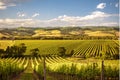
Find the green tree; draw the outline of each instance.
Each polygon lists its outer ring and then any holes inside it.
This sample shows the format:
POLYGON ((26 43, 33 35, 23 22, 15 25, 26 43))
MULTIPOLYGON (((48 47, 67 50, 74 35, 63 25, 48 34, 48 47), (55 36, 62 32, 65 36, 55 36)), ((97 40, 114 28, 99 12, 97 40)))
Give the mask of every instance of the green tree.
POLYGON ((18 50, 20 54, 18 55, 23 55, 23 53, 25 53, 27 48, 25 44, 23 43, 22 42, 19 46, 19 49, 18 50))
POLYGON ((63 57, 64 55, 65 57, 66 49, 64 47, 60 47, 58 48, 59 56, 63 57))
POLYGON ((8 56, 11 52, 10 47, 10 46, 7 46, 6 50, 5 51, 8 56))
POLYGON ((71 50, 69 54, 66 54, 66 56, 70 57, 74 54, 74 50, 71 50))
POLYGON ((20 56, 24 54, 22 53, 25 53, 27 48, 25 44, 23 43, 21 43, 21 44, 17 46, 18 45, 14 45, 10 47, 10 46, 7 47, 5 51, 6 55, 10 56, 14 55, 12 56, 20 56))
POLYGON ((0 49, 0 57, 3 53, 4 55, 5 50, 4 52, 4 49, 0 49))
POLYGON ((30 51, 33 56, 38 56, 39 52, 39 49, 37 48, 33 48, 35 49, 31 49, 30 51))

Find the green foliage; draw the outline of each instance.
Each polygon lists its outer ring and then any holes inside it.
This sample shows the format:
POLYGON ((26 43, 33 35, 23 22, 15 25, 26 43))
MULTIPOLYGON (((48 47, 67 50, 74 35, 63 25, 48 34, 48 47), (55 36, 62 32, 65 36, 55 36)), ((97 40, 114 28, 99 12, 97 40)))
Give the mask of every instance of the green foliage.
POLYGON ((74 50, 71 50, 69 54, 66 54, 66 56, 71 57, 74 55, 74 50))
MULTIPOLYGON (((73 77, 75 76, 79 78, 77 79, 81 79, 86 80, 84 79, 90 80, 94 80, 96 76, 97 77, 100 77, 101 73, 101 63, 100 65, 98 60, 98 63, 88 62, 86 65, 86 59, 84 64, 82 59, 81 61, 80 59, 80 63, 78 62, 72 63, 74 62, 72 62, 67 59, 60 57, 56 56, 52 57, 54 56, 48 56, 50 57, 46 57, 46 70, 47 74, 52 73, 50 74, 55 73, 55 75, 65 75, 67 77, 71 76, 73 77)), ((24 67, 26 66, 30 67, 31 70, 30 71, 35 70, 35 72, 43 78, 43 73, 44 69, 43 62, 43 57, 41 56, 42 57, 26 58, 6 58, 0 59, 0 80, 9 80, 10 76, 16 74, 16 75, 27 67, 24 67), (27 61, 31 61, 31 65, 29 62, 27 61)), ((105 77, 112 78, 118 78, 119 76, 119 71, 118 62, 120 61, 108 60, 110 61, 106 60, 105 61, 104 66, 105 64, 104 71, 105 77)), ((27 68, 28 70, 29 73, 29 69, 27 68)))
POLYGON ((38 67, 37 73, 42 76, 43 76, 43 73, 44 67, 41 63, 38 67))
POLYGON ((56 69, 56 72, 61 73, 66 73, 67 75, 69 68, 65 63, 64 65, 63 65, 56 69))
POLYGON ((98 65, 97 63, 93 63, 93 64, 85 66, 81 66, 81 68, 78 72, 77 75, 82 78, 85 78, 94 79, 95 76, 99 76, 100 72, 100 68, 99 70, 98 65))
POLYGON ((33 56, 38 56, 39 52, 39 49, 37 48, 33 48, 35 49, 31 49, 30 51, 33 56))
MULTIPOLYGON (((73 65, 69 66, 65 64, 57 68, 55 71, 56 72, 63 74, 76 75, 81 78, 83 79, 87 79, 86 78, 90 80, 94 80, 96 76, 100 76, 101 74, 101 69, 98 65, 97 63, 92 63, 94 64, 89 64, 86 66, 83 65, 83 67, 82 65, 80 69, 77 68, 76 64, 71 64, 73 65)), ((110 66, 108 66, 104 67, 105 71, 104 70, 105 77, 115 77, 113 78, 119 77, 119 68, 110 66)))
POLYGON ((72 75, 77 74, 78 69, 76 64, 71 63, 73 64, 69 67, 68 73, 70 74, 74 74, 72 75))
POLYGON ((63 57, 64 56, 65 56, 66 49, 64 47, 60 47, 58 48, 59 56, 63 57))
MULTIPOLYGON (((38 69, 36 71, 41 77, 45 76, 42 74, 44 74, 43 70, 44 72, 44 67, 42 62, 38 65, 38 69)), ((49 66, 46 66, 46 70, 47 72, 51 70, 50 69, 49 66)))
POLYGON ((0 80, 9 80, 9 79, 11 76, 16 74, 17 75, 21 70, 17 64, 16 63, 12 64, 10 62, 4 61, 0 61, 0 80))
POLYGON ((0 58, 3 54, 4 55, 5 52, 4 49, 0 49, 0 58))
POLYGON ((119 68, 115 67, 107 66, 105 66, 105 76, 108 77, 119 77, 119 68))
POLYGON ((22 53, 25 53, 27 47, 26 46, 24 43, 21 43, 18 47, 17 45, 9 46, 8 46, 5 51, 6 55, 11 56, 20 56, 24 54, 22 53))
POLYGON ((90 65, 85 66, 81 66, 80 70, 79 71, 76 64, 73 64, 70 66, 65 65, 65 64, 60 67, 56 69, 56 72, 61 73, 74 75, 78 75, 79 77, 86 78, 86 77, 92 79, 96 76, 98 76, 100 74, 100 70, 97 65, 99 64, 95 63, 90 65))
POLYGON ((25 44, 23 43, 22 43, 18 46, 19 48, 19 54, 20 52, 23 56, 23 53, 25 53, 27 48, 25 44))

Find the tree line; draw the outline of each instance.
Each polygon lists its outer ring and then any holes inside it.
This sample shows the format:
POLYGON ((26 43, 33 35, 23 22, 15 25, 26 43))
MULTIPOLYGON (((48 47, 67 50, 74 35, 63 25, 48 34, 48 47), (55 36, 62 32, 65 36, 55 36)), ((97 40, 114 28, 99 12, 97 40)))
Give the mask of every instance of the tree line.
MULTIPOLYGON (((119 36, 94 36, 80 35, 69 35, 65 36, 58 36, 60 37, 56 36, 36 36, 38 37, 24 36, 14 37, 14 40, 102 40, 100 39, 105 40, 118 40, 119 36)), ((13 40, 13 37, 6 37, 4 36, 0 38, 0 40, 13 40)))

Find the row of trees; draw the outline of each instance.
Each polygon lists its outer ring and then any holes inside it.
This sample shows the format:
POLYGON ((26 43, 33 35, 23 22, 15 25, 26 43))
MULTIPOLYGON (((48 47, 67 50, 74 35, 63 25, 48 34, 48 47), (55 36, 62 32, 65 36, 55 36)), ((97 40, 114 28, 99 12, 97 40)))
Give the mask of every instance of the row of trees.
POLYGON ((27 48, 25 44, 23 43, 19 44, 21 45, 17 45, 9 46, 5 49, 7 50, 1 49, 0 50, 0 54, 3 56, 21 56, 26 52, 27 48))
MULTIPOLYGON (((5 49, 7 50, 1 49, 0 50, 0 56, 5 56, 3 57, 7 56, 8 57, 13 56, 17 56, 18 57, 23 56, 27 49, 27 46, 23 43, 22 43, 18 45, 9 46, 5 49)), ((37 48, 32 49, 30 50, 31 54, 31 55, 36 56, 38 56, 39 52, 39 49, 37 48)))
MULTIPOLYGON (((70 35, 66 36, 61 36, 59 37, 55 36, 49 37, 51 36, 39 36, 35 37, 27 36, 23 36, 15 37, 15 40, 27 40, 25 39, 30 40, 95 40, 93 39, 98 40, 104 39, 109 40, 118 40, 119 36, 94 36, 80 35, 70 35)), ((1 37, 0 39, 3 40, 11 40, 12 37, 7 38, 9 37, 1 37)))

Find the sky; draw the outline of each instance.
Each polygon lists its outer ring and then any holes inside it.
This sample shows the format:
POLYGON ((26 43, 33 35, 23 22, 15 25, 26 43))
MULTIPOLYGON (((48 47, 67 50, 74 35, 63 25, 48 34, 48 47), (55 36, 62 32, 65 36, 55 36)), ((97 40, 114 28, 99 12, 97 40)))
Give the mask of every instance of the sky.
POLYGON ((0 28, 6 28, 23 27, 58 27, 73 26, 71 27, 78 26, 118 26, 119 24, 119 0, 0 0, 0 28))

